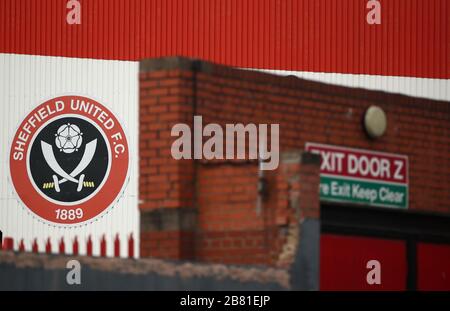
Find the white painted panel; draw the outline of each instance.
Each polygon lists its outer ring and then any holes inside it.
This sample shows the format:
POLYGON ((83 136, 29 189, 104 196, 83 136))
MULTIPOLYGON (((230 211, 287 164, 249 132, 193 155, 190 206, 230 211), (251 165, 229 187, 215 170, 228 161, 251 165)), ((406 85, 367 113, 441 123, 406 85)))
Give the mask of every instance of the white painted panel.
POLYGON ((389 76, 382 76, 355 74, 326 73, 314 72, 291 71, 277 70, 260 70, 262 71, 283 76, 290 75, 309 80, 326 83, 350 87, 354 87, 400 94, 416 97, 432 99, 437 100, 450 101, 450 79, 435 79, 389 76))
POLYGON ((0 228, 6 236, 12 236, 15 240, 16 250, 20 239, 24 239, 26 249, 30 250, 33 239, 38 238, 39 251, 44 251, 46 238, 51 237, 53 253, 58 251, 58 241, 63 237, 66 242, 66 252, 70 254, 72 250, 71 242, 77 235, 81 254, 86 252, 86 240, 90 234, 93 240, 93 253, 98 256, 100 252, 99 240, 104 233, 107 240, 107 256, 113 256, 114 235, 119 234, 121 242, 121 256, 126 257, 128 252, 127 240, 130 234, 134 235, 135 243, 134 255, 139 256, 138 167, 138 63, 134 62, 36 56, 9 54, 0 54, 0 120, 2 129, 0 135, 0 228), (83 227, 65 228, 51 226, 40 221, 19 204, 8 178, 8 164, 10 143, 20 123, 30 111, 45 100, 64 94, 83 95, 97 100, 111 110, 119 119, 127 132, 131 158, 130 181, 121 199, 109 213, 90 224, 83 227))

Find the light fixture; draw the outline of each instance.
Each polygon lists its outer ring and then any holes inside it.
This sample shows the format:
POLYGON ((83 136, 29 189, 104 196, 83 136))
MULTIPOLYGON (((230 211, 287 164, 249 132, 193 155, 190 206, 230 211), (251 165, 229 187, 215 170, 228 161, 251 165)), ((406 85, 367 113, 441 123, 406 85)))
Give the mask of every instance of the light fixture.
POLYGON ((364 126, 367 133, 371 138, 378 138, 382 136, 385 132, 387 127, 387 120, 385 112, 379 106, 371 105, 366 111, 364 117, 364 126))

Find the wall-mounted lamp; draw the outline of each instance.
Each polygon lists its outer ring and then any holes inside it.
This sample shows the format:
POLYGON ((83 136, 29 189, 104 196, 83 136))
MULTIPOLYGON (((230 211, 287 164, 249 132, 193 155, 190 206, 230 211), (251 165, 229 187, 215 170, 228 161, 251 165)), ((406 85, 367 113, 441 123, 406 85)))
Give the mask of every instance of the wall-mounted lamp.
POLYGON ((381 137, 385 133, 387 126, 387 120, 385 112, 379 106, 371 105, 366 111, 364 117, 364 127, 368 135, 372 138, 377 138, 381 137))

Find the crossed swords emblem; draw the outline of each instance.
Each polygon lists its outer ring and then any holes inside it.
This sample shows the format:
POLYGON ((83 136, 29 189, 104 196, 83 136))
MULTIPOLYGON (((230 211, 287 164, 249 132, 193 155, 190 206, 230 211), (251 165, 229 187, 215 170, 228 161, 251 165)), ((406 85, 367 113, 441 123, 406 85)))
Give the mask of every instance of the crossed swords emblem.
POLYGON ((81 160, 74 170, 68 174, 64 169, 63 170, 57 161, 54 154, 52 145, 49 144, 41 140, 41 146, 44 158, 47 163, 54 173, 52 177, 53 182, 48 183, 44 183, 43 188, 55 188, 56 192, 60 192, 60 185, 68 181, 78 184, 77 192, 80 192, 83 188, 83 186, 88 187, 94 187, 94 182, 85 182, 85 174, 81 174, 77 179, 76 177, 86 169, 86 168, 91 162, 95 153, 97 144, 97 139, 95 139, 90 142, 86 144, 85 150, 81 160), (60 180, 58 176, 63 177, 60 180))

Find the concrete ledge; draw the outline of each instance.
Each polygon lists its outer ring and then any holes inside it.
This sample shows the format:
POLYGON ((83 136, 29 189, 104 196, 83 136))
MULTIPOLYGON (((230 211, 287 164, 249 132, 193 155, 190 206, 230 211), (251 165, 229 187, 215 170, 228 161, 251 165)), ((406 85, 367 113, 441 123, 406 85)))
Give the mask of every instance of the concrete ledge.
POLYGON ((155 259, 142 259, 138 260, 126 259, 79 257, 26 253, 0 252, 0 290, 16 290, 25 289, 29 290, 62 289, 102 289, 179 290, 284 290, 289 289, 289 275, 287 270, 271 268, 228 266, 219 264, 197 264, 185 262, 173 262, 155 259), (73 259, 79 260, 81 266, 82 284, 74 287, 66 285, 66 263, 73 259))
POLYGON ((318 154, 313 153, 309 152, 302 152, 301 157, 301 163, 304 164, 311 164, 320 165, 321 161, 321 156, 318 154))
POLYGON ((281 162, 284 163, 290 164, 294 163, 303 164, 315 164, 320 165, 321 160, 321 156, 317 154, 305 151, 287 151, 289 152, 285 152, 281 153, 281 162))
MULTIPOLYGON (((206 73, 210 73, 214 72, 214 68, 219 67, 223 67, 220 65, 209 62, 190 58, 180 57, 168 57, 166 58, 147 59, 140 61, 139 66, 139 72, 148 72, 164 70, 172 70, 176 69, 190 71, 197 71, 206 73)), ((228 67, 223 66, 225 68, 228 67)))
POLYGON ((187 70, 192 70, 194 61, 194 59, 179 57, 166 57, 168 58, 163 58, 147 59, 140 61, 139 66, 139 72, 147 72, 163 70, 170 70, 174 69, 187 70))
POLYGON ((160 209, 144 210, 140 211, 141 215, 140 218, 141 228, 141 232, 158 231, 165 231, 194 230, 196 226, 197 212, 194 208, 161 208, 160 209))

